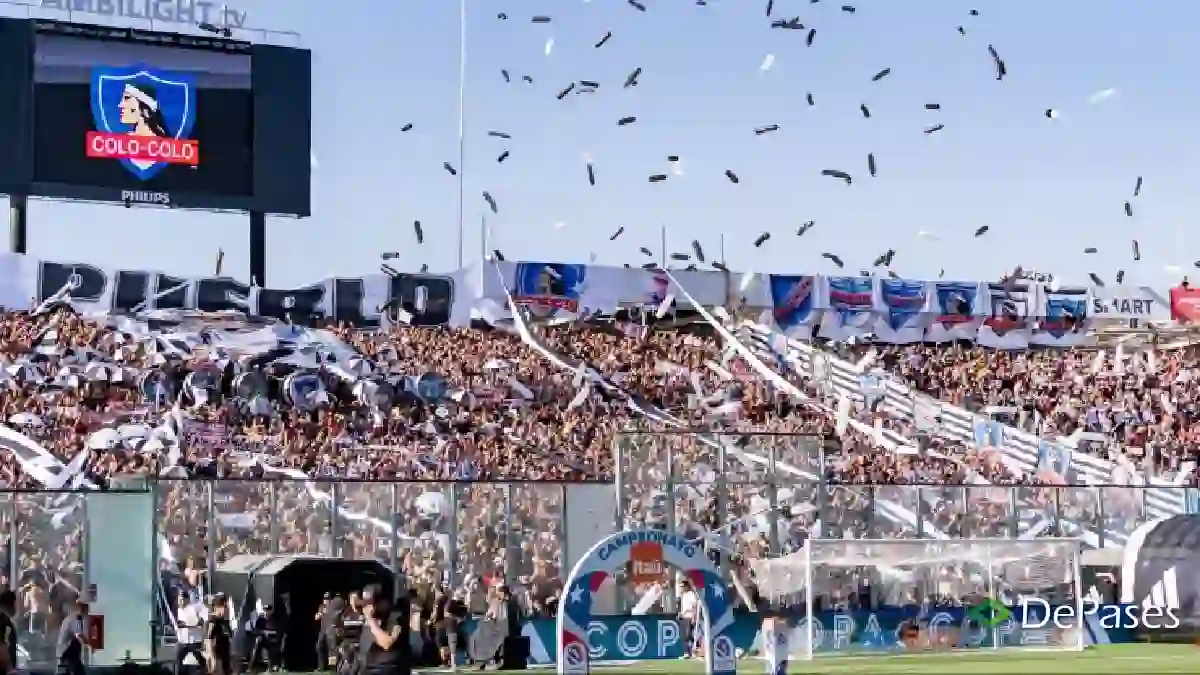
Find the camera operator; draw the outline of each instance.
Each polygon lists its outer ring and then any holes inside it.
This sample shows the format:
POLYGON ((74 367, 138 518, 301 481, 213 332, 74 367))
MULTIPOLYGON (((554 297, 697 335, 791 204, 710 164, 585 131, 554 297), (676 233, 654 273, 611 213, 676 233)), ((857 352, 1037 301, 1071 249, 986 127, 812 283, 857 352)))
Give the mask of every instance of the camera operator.
POLYGON ((264 664, 265 671, 271 671, 277 669, 281 663, 286 646, 286 627, 281 618, 274 610, 272 605, 268 604, 263 606, 263 614, 256 617, 253 628, 254 641, 248 665, 249 670, 253 670, 255 663, 261 658, 264 664))
POLYGON ((406 598, 401 599, 393 609, 389 601, 370 588, 364 594, 364 621, 359 654, 361 675, 411 675, 411 650, 409 631, 409 604, 406 598))

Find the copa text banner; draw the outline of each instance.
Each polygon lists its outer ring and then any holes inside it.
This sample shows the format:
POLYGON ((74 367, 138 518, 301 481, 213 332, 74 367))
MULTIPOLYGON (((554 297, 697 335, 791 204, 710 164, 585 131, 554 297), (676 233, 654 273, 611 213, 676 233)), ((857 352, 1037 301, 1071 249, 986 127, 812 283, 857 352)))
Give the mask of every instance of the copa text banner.
MULTIPOLYGON (((585 627, 590 636, 591 662, 678 659, 684 655, 686 632, 674 616, 598 616, 585 627)), ((920 614, 920 607, 848 612, 820 612, 813 629, 814 651, 825 653, 872 651, 876 652, 903 651, 900 628, 920 614)), ((1016 616, 993 630, 984 630, 970 622, 963 607, 950 607, 932 612, 929 618, 934 628, 958 631, 967 646, 988 648, 995 644, 1002 646, 1034 646, 1051 644, 1055 639, 1050 626, 1022 627, 1021 608, 1012 608, 1016 616)), ((532 619, 523 624, 522 635, 530 640, 530 664, 547 665, 555 663, 555 623, 553 619, 532 619)), ((739 654, 750 655, 760 649, 762 618, 756 614, 738 614, 729 633, 739 654)), ((1131 642, 1134 638, 1134 631, 1098 620, 1086 624, 1085 644, 1131 642)), ((788 619, 788 627, 795 634, 790 644, 803 645, 801 635, 806 632, 803 617, 788 619)), ((467 627, 468 633, 474 630, 476 624, 473 620, 467 627)), ((1026 622, 1032 625, 1041 624, 1039 620, 1026 622)), ((1101 610, 1120 606, 1105 605, 1101 610)))

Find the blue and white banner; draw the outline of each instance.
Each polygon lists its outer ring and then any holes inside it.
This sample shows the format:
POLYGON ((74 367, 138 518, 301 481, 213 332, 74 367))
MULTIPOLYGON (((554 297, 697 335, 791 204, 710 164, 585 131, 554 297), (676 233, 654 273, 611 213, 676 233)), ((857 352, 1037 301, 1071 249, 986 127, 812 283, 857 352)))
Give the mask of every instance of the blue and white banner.
POLYGON ((817 276, 769 275, 768 282, 773 318, 780 331, 789 337, 800 339, 808 339, 811 335, 812 326, 820 317, 823 306, 817 304, 820 295, 817 276))
POLYGON ((974 426, 973 431, 973 438, 976 448, 981 448, 990 447, 997 448, 1004 445, 1004 436, 1007 426, 1001 423, 994 421, 977 421, 974 426))
POLYGON ((1087 337, 1088 290, 1083 288, 1063 289, 1047 289, 1042 290, 1041 311, 1030 339, 1031 344, 1046 346, 1075 346, 1083 344, 1087 337))
POLYGON ((932 320, 926 332, 926 340, 932 342, 950 342, 958 340, 973 340, 977 333, 986 309, 987 285, 980 282, 940 282, 932 282, 932 320))
POLYGON ((1031 332, 1031 318, 1037 314, 1034 306, 1033 288, 1029 283, 1019 281, 1005 284, 988 284, 987 291, 985 316, 975 341, 984 346, 1005 349, 1021 349, 1028 346, 1031 332))
POLYGON ((1056 484, 1073 484, 1075 477, 1071 474, 1073 454, 1072 449, 1042 438, 1039 444, 1038 471, 1039 477, 1046 479, 1056 484))
MULTIPOLYGON (((791 338, 808 339, 815 331, 820 337, 839 341, 868 337, 884 343, 946 342, 967 339, 993 348, 1018 349, 1031 345, 1070 346, 1082 344, 1088 337, 1090 311, 1099 306, 1105 312, 1097 318, 1141 317, 1153 309, 1165 317, 1166 301, 1148 287, 1121 287, 1119 296, 1098 288, 1054 286, 1022 280, 1002 284, 973 281, 931 281, 915 279, 789 274, 765 274, 765 284, 738 274, 709 271, 672 271, 678 281, 703 306, 725 305, 733 287, 749 307, 768 307, 777 329, 791 338)), ((503 295, 503 287, 511 288, 518 303, 529 307, 535 316, 568 318, 580 313, 611 310, 623 306, 654 306, 671 297, 682 307, 673 281, 662 271, 539 262, 503 263, 481 275, 484 296, 503 295)))
POLYGON ((872 333, 876 325, 875 279, 867 277, 822 277, 827 310, 822 317, 819 331, 820 337, 840 341, 872 333))
POLYGON ((897 279, 880 279, 874 286, 874 306, 883 308, 882 316, 875 322, 875 335, 878 340, 889 343, 902 344, 924 341, 926 331, 926 322, 936 305, 930 284, 920 281, 897 279))
MULTIPOLYGON (((963 607, 924 608, 918 607, 884 608, 871 612, 820 612, 813 626, 813 648, 816 653, 902 651, 906 648, 900 636, 905 625, 923 614, 932 630, 954 631, 959 641, 968 648, 989 648, 995 644, 1009 646, 1061 644, 1065 636, 1045 618, 1043 608, 1033 604, 1029 608, 1011 607, 1011 617, 992 628, 981 626, 969 618, 963 607)), ((595 618, 588 623, 591 662, 678 659, 684 655, 685 632, 676 618, 665 616, 609 616, 595 618)), ((1132 642, 1135 631, 1123 625, 1120 616, 1115 622, 1103 620, 1109 616, 1117 616, 1118 605, 1105 605, 1088 614, 1090 620, 1086 622, 1085 644, 1132 642)), ((524 624, 521 634, 530 640, 530 665, 555 664, 556 626, 554 619, 533 619, 524 624)), ((729 632, 738 656, 761 653, 762 618, 757 614, 737 614, 729 632)), ((807 628, 801 615, 779 619, 781 630, 790 630, 789 642, 793 650, 802 651, 807 641, 807 628)), ((469 634, 477 624, 472 621, 466 626, 469 634)), ((1071 607, 1059 611, 1060 615, 1075 609, 1071 607)))

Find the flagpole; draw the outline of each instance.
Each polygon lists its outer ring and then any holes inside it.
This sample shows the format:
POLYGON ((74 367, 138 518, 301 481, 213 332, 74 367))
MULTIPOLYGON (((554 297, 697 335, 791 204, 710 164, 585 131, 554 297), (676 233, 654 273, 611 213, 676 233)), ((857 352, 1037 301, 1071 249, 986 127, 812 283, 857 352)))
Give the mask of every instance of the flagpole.
POLYGON ((479 261, 481 265, 487 260, 488 252, 488 240, 486 214, 481 214, 480 227, 480 257, 479 261))
POLYGON ((458 167, 459 171, 458 192, 458 269, 463 269, 465 240, 465 227, 464 223, 465 211, 465 93, 466 67, 466 0, 460 0, 459 7, 460 38, 459 61, 458 112, 458 167))

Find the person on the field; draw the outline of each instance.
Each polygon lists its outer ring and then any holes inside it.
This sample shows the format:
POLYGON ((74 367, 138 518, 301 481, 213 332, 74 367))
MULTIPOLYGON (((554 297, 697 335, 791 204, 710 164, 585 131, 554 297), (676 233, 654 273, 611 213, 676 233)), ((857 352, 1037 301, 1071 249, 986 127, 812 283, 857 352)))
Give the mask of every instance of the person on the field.
POLYGON ((207 673, 207 666, 204 656, 203 642, 204 638, 204 619, 201 615, 199 607, 192 602, 190 594, 181 591, 177 598, 176 620, 177 632, 177 643, 175 663, 175 671, 177 675, 182 675, 185 671, 184 661, 189 654, 194 657, 202 673, 207 673))
POLYGON ((678 617, 684 640, 684 658, 691 658, 694 654, 694 643, 697 635, 696 627, 700 609, 699 604, 699 596, 688 579, 680 579, 678 586, 679 606, 678 617))
POLYGON ((361 650, 359 654, 362 675, 409 675, 411 671, 411 646, 409 640, 409 604, 406 596, 394 606, 374 588, 363 593, 363 603, 364 624, 361 639, 361 650))
POLYGON ((267 604, 263 606, 263 613, 256 617, 253 630, 254 641, 247 667, 252 670, 256 663, 261 660, 266 672, 277 670, 282 663, 282 657, 286 648, 286 626, 283 621, 272 605, 267 604))
POLYGON ((11 590, 6 589, 0 592, 0 671, 6 675, 10 675, 17 672, 18 666, 18 638, 13 618, 16 614, 16 594, 11 590))
POLYGON ((452 666, 457 663, 457 650, 459 643, 464 645, 465 641, 460 642, 460 634, 462 623, 467 616, 467 608, 463 602, 444 588, 438 586, 433 617, 436 642, 438 648, 441 665, 452 666))
POLYGON ((72 614, 64 619, 60 627, 56 648, 58 658, 57 675, 84 675, 85 671, 84 660, 84 651, 87 645, 86 625, 88 612, 88 607, 86 603, 77 600, 74 604, 72 614))
POLYGON ((210 675, 234 675, 233 656, 233 644, 234 632, 228 616, 227 597, 221 594, 213 597, 205 630, 205 653, 210 675))

